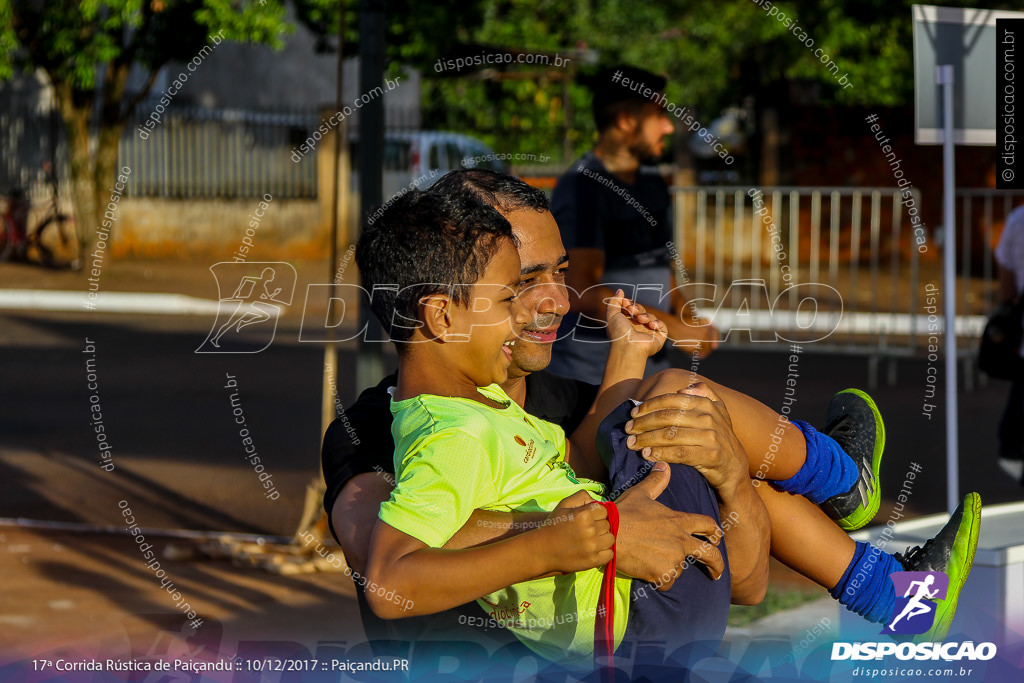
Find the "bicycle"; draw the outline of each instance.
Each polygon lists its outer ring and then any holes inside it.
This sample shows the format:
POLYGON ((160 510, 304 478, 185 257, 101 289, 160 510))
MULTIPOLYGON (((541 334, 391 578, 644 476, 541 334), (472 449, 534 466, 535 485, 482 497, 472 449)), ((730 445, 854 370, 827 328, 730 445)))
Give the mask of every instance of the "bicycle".
POLYGON ((0 233, 0 262, 11 260, 30 262, 35 261, 49 268, 69 267, 75 269, 79 266, 79 245, 73 219, 59 210, 57 180, 51 164, 47 162, 44 167, 50 189, 50 198, 45 211, 32 230, 28 229, 31 202, 22 188, 15 188, 9 194, 6 208, 3 212, 0 233))

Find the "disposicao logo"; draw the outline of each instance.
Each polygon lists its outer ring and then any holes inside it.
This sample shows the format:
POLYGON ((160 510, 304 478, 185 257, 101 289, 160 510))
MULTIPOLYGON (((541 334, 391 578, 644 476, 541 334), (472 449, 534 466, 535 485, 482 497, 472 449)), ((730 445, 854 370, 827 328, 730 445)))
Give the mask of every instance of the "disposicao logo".
MULTIPOLYGON (((896 593, 894 608, 881 633, 888 635, 918 635, 927 632, 933 625, 938 601, 946 598, 949 580, 945 573, 936 571, 923 572, 895 572, 890 574, 896 593)), ((975 643, 971 641, 938 643, 932 642, 834 642, 830 660, 878 660, 891 655, 901 660, 990 660, 997 654, 996 645, 990 642, 975 643)))
POLYGON ((915 635, 924 633, 932 627, 937 605, 936 600, 944 600, 947 594, 949 579, 945 572, 933 571, 924 572, 894 572, 890 576, 896 592, 896 598, 892 615, 881 634, 896 634, 915 635))

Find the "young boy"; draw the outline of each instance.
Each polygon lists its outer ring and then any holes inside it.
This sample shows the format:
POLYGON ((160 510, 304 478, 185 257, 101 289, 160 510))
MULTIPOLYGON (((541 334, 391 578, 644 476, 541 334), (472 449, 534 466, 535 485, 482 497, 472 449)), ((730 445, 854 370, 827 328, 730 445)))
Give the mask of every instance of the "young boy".
MULTIPOLYGON (((602 388, 579 448, 569 447, 559 429, 525 414, 494 385, 503 381, 511 354, 506 350, 528 319, 514 301, 520 268, 509 227, 500 216, 470 201, 455 207, 442 205, 461 200, 410 193, 390 207, 392 218, 367 230, 356 254, 366 284, 374 288, 373 309, 399 347, 400 371, 394 402, 398 486, 391 500, 382 507, 367 571, 373 583, 388 589, 368 595, 373 610, 385 618, 430 613, 477 598, 534 651, 549 659, 588 659, 593 647, 593 625, 601 567, 611 558, 612 537, 603 507, 583 504, 585 495, 604 492, 600 484, 576 477, 574 470, 597 477, 603 464, 588 445, 602 415, 636 390, 644 359, 664 341, 663 328, 644 319, 635 308, 620 299, 614 302, 621 310, 608 321, 620 325, 624 316, 640 343, 627 345, 618 358, 610 359, 602 388), (438 550, 476 508, 552 511, 548 525, 492 545, 463 551, 438 550), (401 602, 383 598, 400 594, 401 602)), ((644 622, 646 614, 663 610, 664 594, 630 604, 630 580, 615 580, 615 643, 622 639, 627 623, 644 622)), ((611 484, 616 489, 629 469, 613 462, 611 484)))

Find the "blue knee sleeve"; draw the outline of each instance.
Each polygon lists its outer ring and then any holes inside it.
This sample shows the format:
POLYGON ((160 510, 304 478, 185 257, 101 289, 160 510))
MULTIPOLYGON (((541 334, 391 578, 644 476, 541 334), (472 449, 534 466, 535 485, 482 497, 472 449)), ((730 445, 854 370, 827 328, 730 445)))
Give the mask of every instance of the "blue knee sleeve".
POLYGON ((774 484, 782 490, 797 495, 802 495, 816 504, 820 504, 833 496, 847 492, 854 486, 859 475, 857 465, 835 440, 819 432, 806 422, 795 420, 791 422, 802 431, 806 441, 806 455, 805 462, 794 476, 785 480, 775 480, 774 484))
POLYGON ((830 595, 853 612, 873 622, 880 623, 890 618, 895 602, 894 587, 888 576, 893 572, 904 571, 904 567, 892 556, 867 543, 857 541, 854 555, 843 576, 835 587, 830 591, 830 595))

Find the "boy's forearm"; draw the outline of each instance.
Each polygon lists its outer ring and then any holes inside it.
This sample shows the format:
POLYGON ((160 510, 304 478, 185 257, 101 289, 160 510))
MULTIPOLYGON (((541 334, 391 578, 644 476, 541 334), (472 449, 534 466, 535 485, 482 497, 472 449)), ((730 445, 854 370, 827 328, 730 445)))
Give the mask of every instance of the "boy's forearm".
POLYGON ((475 548, 452 550, 426 547, 417 540, 378 521, 368 566, 367 601, 379 617, 386 619, 432 614, 452 608, 514 584, 538 578, 550 572, 545 559, 548 553, 538 551, 539 529, 475 548))
POLYGON ((648 357, 647 352, 638 345, 625 340, 612 344, 601 385, 594 403, 575 434, 589 437, 584 440, 584 446, 596 452, 594 441, 599 424, 612 410, 624 401, 635 397, 642 380, 648 357), (581 434, 585 429, 588 433, 581 434))
MULTIPOLYGON (((357 475, 348 482, 339 494, 332 508, 333 525, 349 566, 361 575, 365 573, 372 533, 381 504, 389 498, 393 487, 387 480, 374 473, 357 475)), ((543 512, 506 512, 483 510, 475 510, 467 523, 444 545, 445 549, 464 549, 508 538, 541 526, 549 513, 543 512)))
POLYGON ((597 452, 595 443, 598 427, 605 417, 617 406, 624 401, 635 396, 642 380, 647 358, 647 352, 625 340, 612 343, 603 379, 593 405, 572 436, 572 444, 570 465, 578 475, 599 481, 606 481, 607 469, 597 452))
POLYGON ((450 550, 465 549, 513 537, 531 529, 540 527, 549 514, 545 512, 505 512, 485 510, 475 510, 467 522, 443 547, 450 550))

